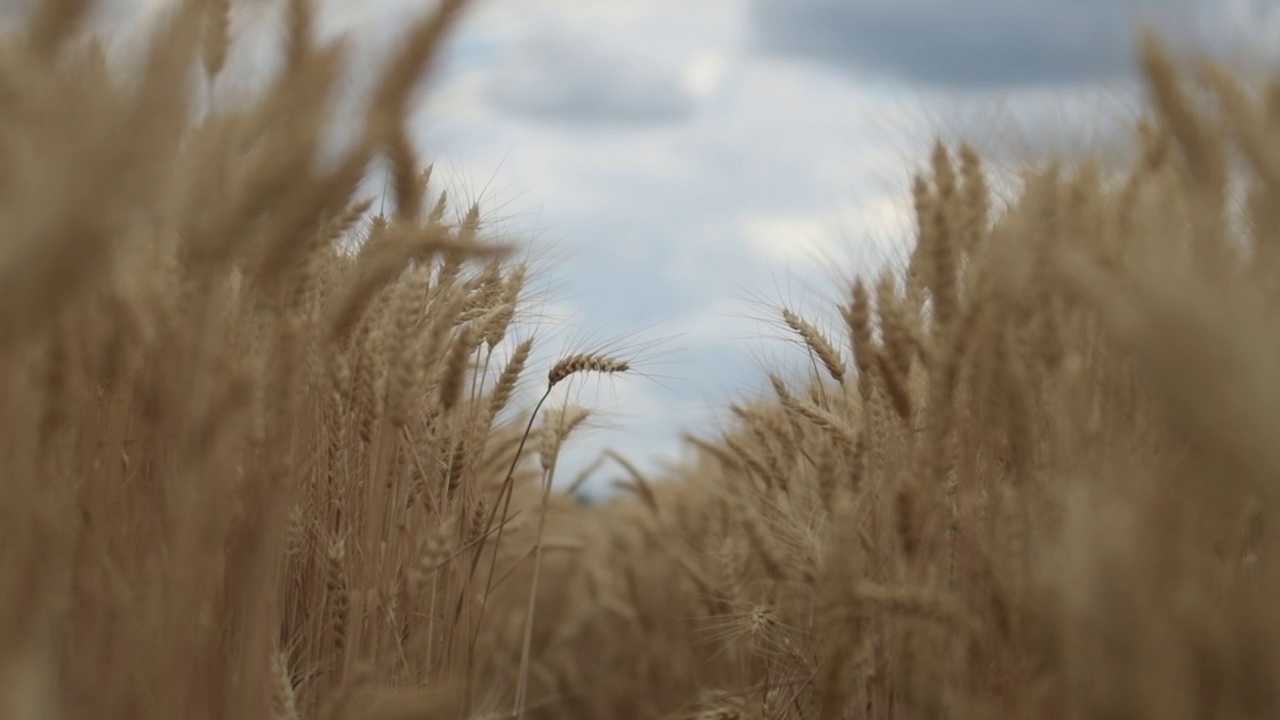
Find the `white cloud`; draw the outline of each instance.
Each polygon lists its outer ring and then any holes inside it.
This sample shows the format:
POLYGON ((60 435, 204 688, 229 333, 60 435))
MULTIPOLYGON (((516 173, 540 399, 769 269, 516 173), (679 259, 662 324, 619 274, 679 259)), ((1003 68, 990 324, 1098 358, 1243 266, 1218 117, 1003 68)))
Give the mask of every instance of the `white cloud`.
POLYGON ((821 262, 823 253, 830 251, 835 239, 827 223, 820 219, 806 215, 750 215, 742 220, 742 232, 757 253, 767 262, 781 262, 807 264, 821 262))
POLYGON ((722 83, 729 60, 724 53, 711 50, 704 50, 696 53, 685 63, 683 70, 683 80, 685 88, 694 98, 705 99, 716 93, 722 83))

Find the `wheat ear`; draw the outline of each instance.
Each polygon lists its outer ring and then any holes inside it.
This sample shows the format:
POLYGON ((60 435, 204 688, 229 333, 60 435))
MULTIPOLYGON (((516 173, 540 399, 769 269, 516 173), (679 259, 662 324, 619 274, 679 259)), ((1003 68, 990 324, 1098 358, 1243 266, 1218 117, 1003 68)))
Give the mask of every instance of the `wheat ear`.
MULTIPOLYGON (((490 565, 485 591, 482 597, 480 614, 485 612, 492 588, 497 555, 506 526, 506 519, 509 515, 515 472, 533 426, 539 412, 555 385, 572 375, 581 372, 621 373, 630 370, 630 364, 626 361, 599 353, 578 353, 563 358, 552 367, 548 374, 548 387, 534 408, 507 472, 496 502, 485 523, 486 531, 493 526, 500 504, 503 521, 499 523, 494 542, 495 552, 493 561, 490 565)), ((468 576, 468 582, 478 566, 485 542, 482 537, 477 547, 468 576)), ((471 641, 472 650, 479 637, 478 628, 471 641)))
POLYGON ((601 354, 585 353, 578 353, 564 358, 557 362, 548 373, 548 392, 555 386, 572 375, 583 372, 594 372, 611 374, 625 372, 630 369, 630 365, 625 361, 601 354))

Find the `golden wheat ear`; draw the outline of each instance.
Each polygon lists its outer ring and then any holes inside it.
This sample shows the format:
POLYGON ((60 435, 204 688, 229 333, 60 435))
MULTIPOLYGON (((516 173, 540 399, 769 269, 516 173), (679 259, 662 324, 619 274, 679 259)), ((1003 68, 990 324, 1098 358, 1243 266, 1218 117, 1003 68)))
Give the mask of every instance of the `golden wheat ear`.
POLYGON ((835 381, 842 384, 846 373, 846 369, 843 361, 828 338, 814 325, 788 308, 784 308, 781 313, 785 324, 803 340, 806 345, 817 358, 835 381))
POLYGON ((630 364, 625 361, 602 354, 586 353, 578 353, 564 358, 557 362, 548 373, 548 388, 553 387, 574 374, 585 372, 595 372, 609 374, 627 372, 630 368, 630 364))

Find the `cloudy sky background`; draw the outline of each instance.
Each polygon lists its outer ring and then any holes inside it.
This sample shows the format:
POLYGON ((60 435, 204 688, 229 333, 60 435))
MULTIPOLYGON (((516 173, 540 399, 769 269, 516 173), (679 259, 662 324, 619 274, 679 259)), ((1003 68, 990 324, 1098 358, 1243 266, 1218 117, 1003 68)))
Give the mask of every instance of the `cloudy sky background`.
MULTIPOLYGON (((572 399, 595 408, 596 424, 567 447, 560 479, 567 480, 608 446, 622 450, 650 472, 678 456, 681 430, 713 434, 726 402, 758 391, 765 366, 802 370, 805 356, 778 325, 775 307, 781 302, 829 323, 844 278, 875 273, 882 263, 901 256, 909 222, 905 191, 934 134, 974 141, 996 165, 1073 151, 1083 142, 1116 138, 1136 100, 1131 47, 1135 22, 1152 22, 1180 41, 1244 59, 1275 56, 1280 0, 599 0, 478 0, 453 39, 414 119, 418 142, 453 198, 478 199, 500 229, 529 241, 538 282, 529 320, 539 323, 541 373, 565 349, 593 350, 600 343, 640 353, 639 374, 576 385, 572 399)), ((353 93, 410 24, 431 6, 422 0, 323 0, 322 32, 354 39, 353 93)), ((280 1, 239 0, 233 18, 242 42, 217 90, 225 97, 249 91, 269 74, 280 33, 280 1)), ((108 0, 103 22, 114 23, 164 5, 164 0, 108 0)), ((619 473, 607 466, 595 488, 619 473)))

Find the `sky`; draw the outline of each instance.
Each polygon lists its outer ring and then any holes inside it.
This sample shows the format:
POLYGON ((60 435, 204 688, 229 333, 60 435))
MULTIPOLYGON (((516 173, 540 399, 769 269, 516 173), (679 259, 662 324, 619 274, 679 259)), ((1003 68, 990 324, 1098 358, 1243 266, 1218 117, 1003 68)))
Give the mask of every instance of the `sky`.
MULTIPOLYGON (((566 482, 608 447, 620 450, 651 475, 681 457, 680 432, 715 435, 728 403, 760 393, 767 368, 802 373, 807 356, 779 323, 777 308, 783 303, 831 328, 851 276, 870 277, 902 255, 910 240, 907 188, 935 136, 973 142, 994 170, 1121 139, 1140 95, 1134 74, 1132 35, 1140 22, 1154 24, 1174 41, 1240 60, 1275 56, 1280 0, 596 0, 476 0, 451 41, 412 118, 417 143, 451 197, 478 201, 495 229, 525 242, 536 273, 525 322, 536 325, 536 378, 563 352, 604 348, 635 355, 636 373, 579 382, 566 397, 595 411, 588 430, 566 445, 559 479, 566 482)), ((322 33, 353 38, 353 97, 413 20, 432 8, 429 0, 320 0, 322 33)), ((232 23, 241 40, 216 91, 225 98, 249 91, 269 75, 279 34, 281 0, 236 0, 232 23)), ((167 0, 105 0, 100 22, 115 26, 164 6, 167 0)), ((602 490, 622 469, 605 465, 589 487, 602 490)), ((526 398, 542 389, 531 381, 526 398)))

